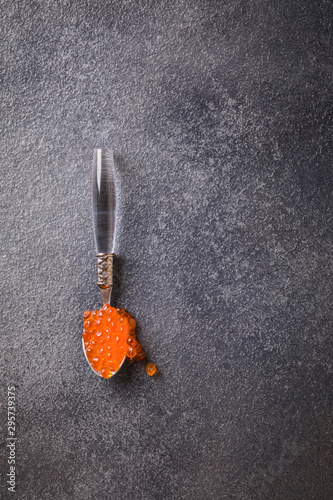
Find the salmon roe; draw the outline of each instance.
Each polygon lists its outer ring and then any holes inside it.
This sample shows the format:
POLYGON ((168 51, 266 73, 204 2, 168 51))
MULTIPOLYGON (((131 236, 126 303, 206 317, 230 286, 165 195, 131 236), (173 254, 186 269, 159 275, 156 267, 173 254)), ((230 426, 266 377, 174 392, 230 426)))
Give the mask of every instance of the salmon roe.
POLYGON ((157 368, 155 364, 153 363, 148 363, 146 367, 146 373, 150 376, 155 376, 153 375, 157 374, 157 368))
POLYGON ((92 311, 85 311, 83 315, 83 338, 85 350, 88 360, 93 369, 100 375, 105 378, 110 378, 119 368, 125 355, 129 361, 135 359, 140 360, 145 359, 145 354, 135 335, 135 330, 136 322, 132 316, 122 308, 118 309, 112 307, 108 304, 104 304, 100 310, 92 311))

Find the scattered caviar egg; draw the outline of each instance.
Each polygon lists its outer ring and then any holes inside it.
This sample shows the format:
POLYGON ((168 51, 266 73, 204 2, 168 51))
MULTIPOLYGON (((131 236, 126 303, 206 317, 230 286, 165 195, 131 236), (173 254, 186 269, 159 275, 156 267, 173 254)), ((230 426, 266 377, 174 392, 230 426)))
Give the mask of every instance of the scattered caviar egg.
POLYGON ((144 360, 145 358, 145 352, 141 349, 137 354, 135 357, 136 360, 139 361, 144 360))
POLYGON ((104 368, 101 372, 102 377, 105 378, 110 378, 112 376, 112 372, 110 368, 104 368))
POLYGON ((83 338, 84 346, 87 358, 91 366, 98 374, 107 379, 111 377, 120 367, 125 356, 130 360, 135 359, 137 360, 144 359, 145 355, 141 345, 137 341, 135 334, 135 326, 136 322, 124 308, 116 309, 112 307, 108 304, 104 304, 100 310, 96 310, 92 312, 86 311, 83 316, 83 327, 84 325, 83 338))
POLYGON ((126 354, 128 358, 133 358, 135 357, 137 353, 134 347, 129 347, 126 354))
POLYGON ((135 347, 138 343, 135 337, 136 336, 130 335, 129 335, 127 339, 127 344, 132 347, 135 347))
POLYGON ((130 317, 128 321, 130 329, 131 330, 135 330, 136 322, 136 320, 135 319, 131 317, 131 319, 130 317))
POLYGON ((84 312, 83 316, 83 320, 89 319, 92 313, 90 313, 92 312, 88 310, 84 312))
POLYGON ((135 348, 137 353, 136 358, 138 360, 144 359, 146 356, 144 350, 143 351, 142 346, 139 341, 136 345, 135 348))
POLYGON ((146 367, 146 373, 150 376, 154 376, 157 372, 157 368, 155 364, 153 363, 148 363, 146 367))

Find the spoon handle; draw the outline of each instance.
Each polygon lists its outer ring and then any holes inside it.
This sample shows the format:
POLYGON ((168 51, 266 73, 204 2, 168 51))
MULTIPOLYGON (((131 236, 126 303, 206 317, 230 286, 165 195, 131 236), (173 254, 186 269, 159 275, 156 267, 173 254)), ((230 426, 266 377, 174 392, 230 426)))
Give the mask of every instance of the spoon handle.
POLYGON ((104 148, 94 150, 93 161, 93 215, 94 233, 96 246, 97 256, 98 279, 97 283, 101 290, 101 295, 102 303, 110 303, 111 293, 113 282, 113 263, 116 227, 116 200, 115 177, 113 154, 111 149, 104 148))

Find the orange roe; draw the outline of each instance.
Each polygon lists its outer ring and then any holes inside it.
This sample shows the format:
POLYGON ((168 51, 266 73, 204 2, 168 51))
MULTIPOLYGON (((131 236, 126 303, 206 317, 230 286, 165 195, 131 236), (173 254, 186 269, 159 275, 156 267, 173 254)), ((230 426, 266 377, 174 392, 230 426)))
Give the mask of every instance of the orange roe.
POLYGON ((101 309, 91 312, 86 310, 83 315, 84 328, 83 335, 84 346, 88 360, 94 370, 100 375, 105 378, 110 378, 119 368, 125 356, 130 360, 137 359, 137 360, 144 359, 145 355, 141 346, 137 341, 135 334, 136 320, 122 308, 116 309, 105 303, 101 309))
POLYGON ((153 375, 157 374, 157 368, 155 364, 153 363, 148 363, 146 367, 146 371, 149 376, 155 376, 153 375))

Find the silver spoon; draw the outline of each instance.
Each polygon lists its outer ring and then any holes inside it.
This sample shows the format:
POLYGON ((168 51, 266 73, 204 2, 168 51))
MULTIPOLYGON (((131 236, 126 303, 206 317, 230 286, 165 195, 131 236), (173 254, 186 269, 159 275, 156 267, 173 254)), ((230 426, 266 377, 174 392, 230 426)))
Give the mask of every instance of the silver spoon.
MULTIPOLYGON (((97 257, 98 279, 97 284, 100 288, 101 298, 102 305, 106 304, 110 304, 113 282, 113 266, 116 226, 116 184, 113 154, 112 150, 107 148, 94 149, 93 160, 93 220, 97 257)), ((88 359, 85 348, 83 337, 82 340, 83 349, 87 362, 96 375, 102 377, 91 365, 88 359)), ((125 355, 117 371, 112 372, 112 377, 116 374, 125 362, 126 357, 125 355)))

